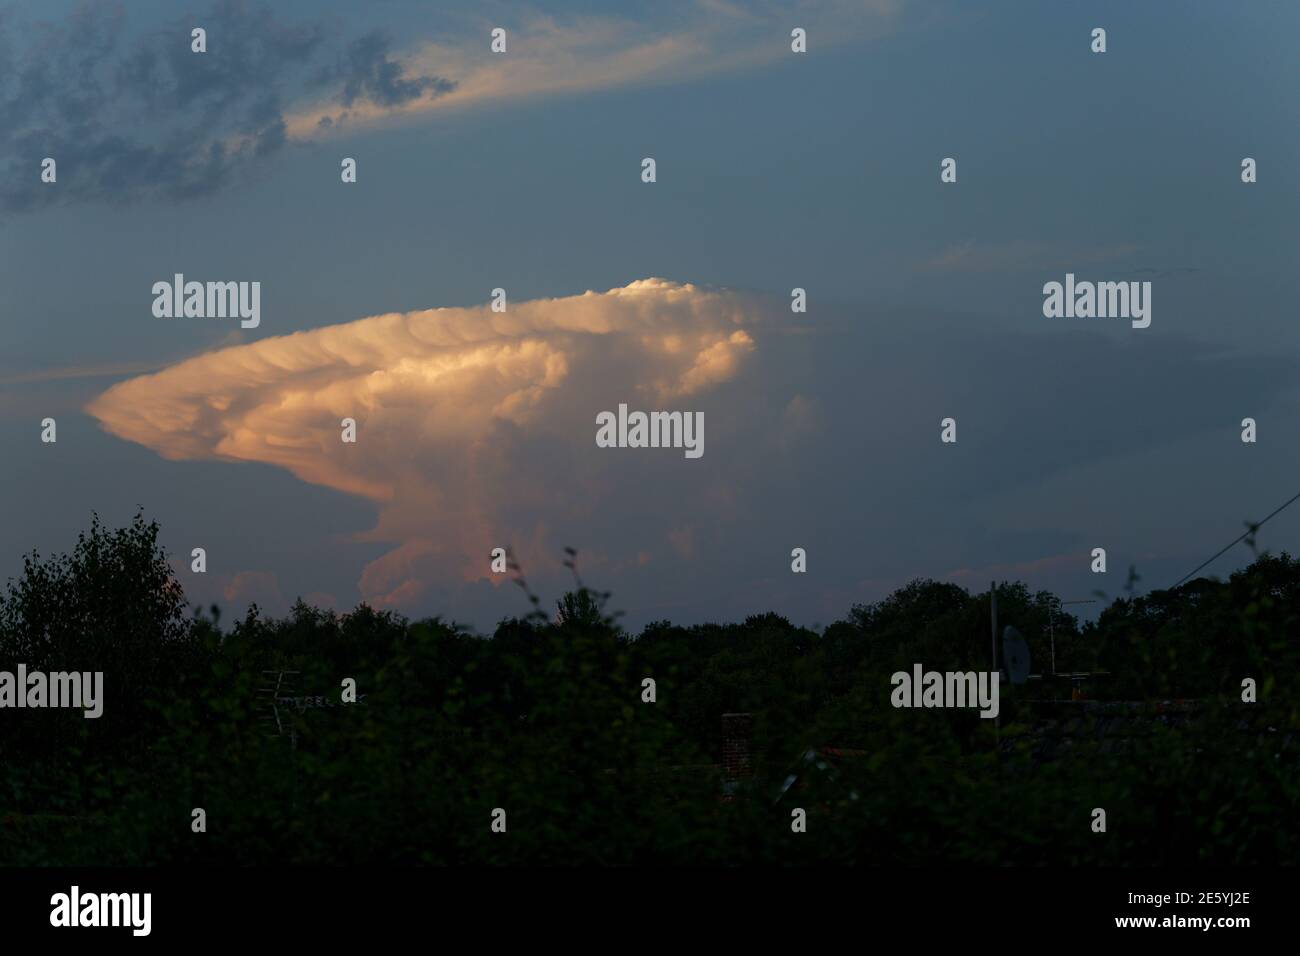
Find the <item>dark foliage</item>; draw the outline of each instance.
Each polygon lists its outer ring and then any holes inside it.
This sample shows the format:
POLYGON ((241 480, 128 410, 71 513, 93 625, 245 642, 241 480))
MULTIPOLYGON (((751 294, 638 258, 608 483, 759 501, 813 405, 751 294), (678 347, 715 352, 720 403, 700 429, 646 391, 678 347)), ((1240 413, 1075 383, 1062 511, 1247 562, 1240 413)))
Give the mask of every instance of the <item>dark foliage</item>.
POLYGON ((267 620, 255 607, 224 631, 217 610, 187 616, 182 590, 157 543, 158 527, 141 518, 113 532, 95 520, 69 556, 30 558, 0 600, 0 670, 102 670, 106 680, 104 717, 86 721, 78 711, 8 710, 0 715, 0 864, 144 864, 168 862, 629 863, 920 863, 1109 864, 1294 862, 1299 855, 1296 689, 1300 562, 1267 555, 1222 583, 1201 578, 1174 590, 1118 599, 1085 628, 1059 610, 1052 595, 1014 584, 998 589, 999 618, 1026 634, 1036 665, 1045 666, 1054 632, 1059 670, 1106 670, 1087 687, 1091 697, 1135 701, 1195 698, 1197 719, 1177 728, 1158 723, 1120 748, 1084 739, 1062 758, 1038 763, 1007 741, 1032 740, 1037 698, 1070 696, 1049 681, 1004 694, 999 727, 970 711, 893 709, 889 676, 918 662, 934 670, 984 670, 990 657, 989 596, 935 581, 916 581, 876 604, 857 607, 820 633, 765 613, 736 624, 682 627, 659 621, 628 635, 607 610, 608 597, 579 586, 560 600, 553 621, 518 574, 532 610, 483 638, 437 618, 413 622, 363 605, 342 616, 298 603, 285 619, 267 620), (720 716, 738 711, 754 715, 753 773, 725 800, 720 770, 720 716), (281 735, 266 735, 265 672, 293 672, 293 695, 329 706, 280 705, 281 735), (1269 733, 1243 732, 1244 714, 1265 712, 1269 733), (790 813, 796 805, 808 811, 808 832, 791 833, 790 813), (1241 681, 1257 680, 1259 704, 1241 702, 1241 681), (1095 806, 1109 814, 1105 835, 1088 826, 1095 806), (492 810, 507 810, 507 833, 490 832, 492 810), (361 700, 342 704, 342 681, 355 680, 361 700), (859 751, 840 761, 817 755, 822 746, 859 751), (207 811, 207 833, 190 831, 194 807, 207 811), (644 679, 655 681, 656 702, 643 701, 644 679))

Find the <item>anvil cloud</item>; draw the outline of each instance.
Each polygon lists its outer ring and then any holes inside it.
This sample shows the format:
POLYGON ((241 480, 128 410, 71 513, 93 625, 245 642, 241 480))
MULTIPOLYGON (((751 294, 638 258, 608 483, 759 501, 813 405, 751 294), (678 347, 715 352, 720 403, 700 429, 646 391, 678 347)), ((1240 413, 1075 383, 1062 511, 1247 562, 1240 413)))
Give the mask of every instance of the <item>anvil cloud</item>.
MULTIPOLYGON (((659 407, 670 401, 681 407, 741 373, 757 346, 753 333, 765 308, 753 297, 649 278, 607 292, 515 303, 498 313, 486 306, 385 314, 207 353, 113 386, 86 407, 109 433, 151 448, 167 459, 219 459, 266 463, 286 469, 300 479, 377 502, 381 517, 371 539, 396 543, 397 549, 367 567, 360 591, 375 603, 400 605, 419 594, 432 574, 457 571, 469 578, 482 577, 491 547, 510 544, 543 552, 556 546, 544 529, 582 533, 583 511, 601 479, 598 455, 637 455, 635 450, 598 451, 594 443, 596 412, 621 400, 659 407), (342 442, 340 423, 346 417, 357 421, 357 443, 342 442)), ((636 467, 665 469, 682 463, 678 454, 672 463, 643 456, 636 467)))

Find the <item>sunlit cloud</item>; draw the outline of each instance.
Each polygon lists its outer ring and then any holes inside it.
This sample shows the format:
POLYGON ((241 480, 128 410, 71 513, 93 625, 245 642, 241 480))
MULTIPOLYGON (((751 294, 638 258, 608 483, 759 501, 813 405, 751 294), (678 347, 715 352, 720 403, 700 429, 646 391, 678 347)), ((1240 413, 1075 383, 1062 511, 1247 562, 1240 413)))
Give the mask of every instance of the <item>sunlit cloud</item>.
MULTIPOLYGON (((217 350, 117 384, 92 401, 87 409, 109 433, 145 446, 170 460, 218 459, 269 464, 285 469, 302 480, 371 500, 379 506, 378 524, 366 538, 397 545, 363 571, 359 588, 373 603, 402 606, 419 598, 432 574, 452 571, 471 579, 483 576, 491 546, 510 544, 526 555, 554 554, 558 546, 547 531, 589 528, 587 510, 603 479, 598 468, 572 469, 579 455, 639 455, 639 451, 595 449, 595 415, 621 401, 643 408, 682 408, 743 373, 769 308, 752 296, 649 278, 601 293, 510 303, 505 313, 486 306, 393 313, 217 350), (357 442, 342 442, 342 420, 356 420, 357 442)), ((664 457, 639 459, 649 467, 682 468, 678 453, 670 464, 664 457)))
POLYGON ((790 30, 797 25, 808 31, 821 50, 892 27, 901 12, 897 0, 808 0, 797 4, 703 2, 665 7, 658 23, 646 18, 584 17, 561 20, 529 13, 475 26, 475 32, 414 46, 394 61, 408 74, 444 73, 455 78, 454 89, 434 89, 396 105, 371 100, 342 108, 336 100, 320 99, 297 109, 286 117, 285 130, 290 141, 374 125, 412 120, 430 113, 484 103, 616 89, 630 86, 681 83, 709 75, 752 68, 790 56, 790 30), (507 53, 489 52, 489 32, 495 25, 507 29, 507 53))

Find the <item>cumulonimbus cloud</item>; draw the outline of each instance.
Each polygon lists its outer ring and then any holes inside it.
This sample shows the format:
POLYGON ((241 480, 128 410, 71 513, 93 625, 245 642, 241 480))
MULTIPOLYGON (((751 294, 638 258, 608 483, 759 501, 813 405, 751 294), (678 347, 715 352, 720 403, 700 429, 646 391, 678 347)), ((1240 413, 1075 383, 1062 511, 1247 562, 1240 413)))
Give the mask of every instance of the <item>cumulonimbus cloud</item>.
POLYGON ((272 464, 310 482, 372 500, 381 506, 378 525, 369 537, 398 545, 363 573, 361 593, 377 603, 405 604, 419 597, 427 570, 451 559, 466 576, 482 576, 490 543, 531 542, 539 549, 552 546, 543 529, 577 521, 590 492, 588 471, 573 474, 568 488, 549 487, 559 472, 548 463, 593 451, 596 415, 622 401, 643 409, 690 409, 695 398, 742 373, 765 311, 760 299, 742 294, 647 278, 606 292, 506 304, 504 313, 487 306, 392 313, 218 350, 112 386, 86 407, 109 433, 153 449, 167 459, 222 459, 272 464), (341 441, 344 418, 356 420, 357 442, 341 441))

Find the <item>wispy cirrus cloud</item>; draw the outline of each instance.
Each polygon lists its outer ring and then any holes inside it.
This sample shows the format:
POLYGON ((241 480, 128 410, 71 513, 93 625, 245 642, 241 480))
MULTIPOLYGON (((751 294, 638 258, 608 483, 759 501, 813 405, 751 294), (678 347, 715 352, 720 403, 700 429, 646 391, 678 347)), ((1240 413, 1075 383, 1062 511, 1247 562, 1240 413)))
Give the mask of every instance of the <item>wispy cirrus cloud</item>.
POLYGON ((484 103, 648 85, 679 83, 709 75, 756 67, 790 55, 790 30, 796 26, 804 28, 822 50, 893 27, 903 9, 897 0, 806 0, 798 4, 757 2, 741 5, 713 0, 656 7, 657 17, 586 16, 563 19, 529 12, 483 21, 450 39, 415 44, 401 61, 413 74, 440 68, 457 78, 456 86, 440 95, 415 97, 389 108, 376 100, 343 108, 327 99, 293 112, 286 120, 287 135, 295 140, 366 127, 378 122, 411 121, 429 113, 484 103), (507 30, 507 54, 489 53, 489 31, 498 26, 507 30))

